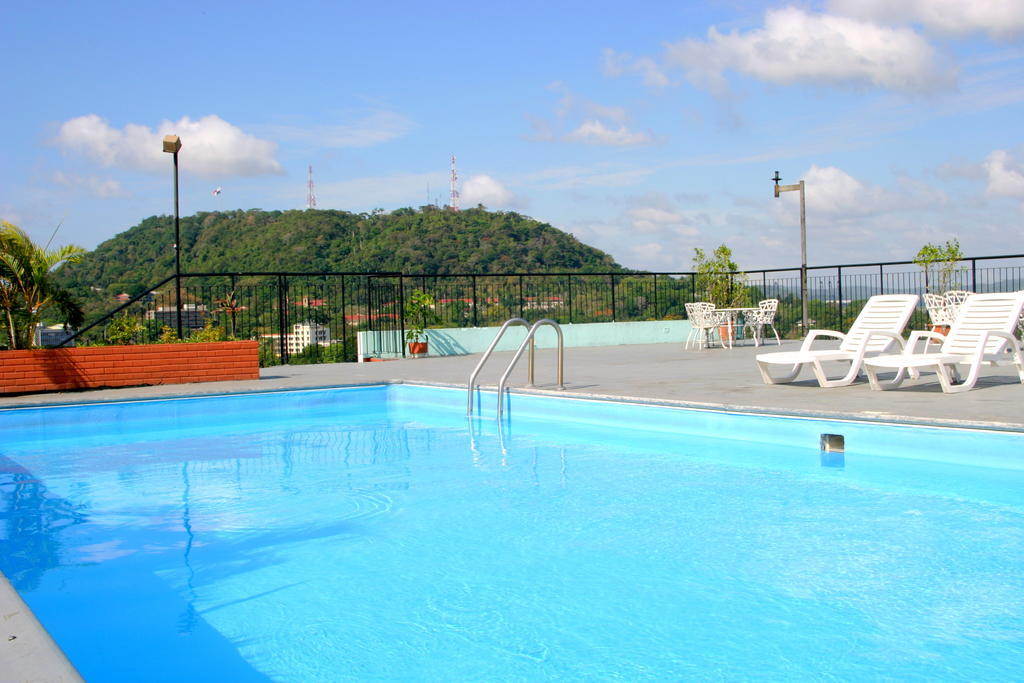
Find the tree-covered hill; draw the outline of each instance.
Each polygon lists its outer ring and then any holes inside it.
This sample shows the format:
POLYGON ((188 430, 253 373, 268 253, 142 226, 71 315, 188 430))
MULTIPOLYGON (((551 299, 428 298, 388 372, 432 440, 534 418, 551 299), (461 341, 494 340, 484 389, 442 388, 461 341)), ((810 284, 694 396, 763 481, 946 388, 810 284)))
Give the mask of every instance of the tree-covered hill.
MULTIPOLYGON (((610 256, 553 227, 513 212, 491 212, 481 208, 453 212, 430 206, 419 209, 405 208, 386 213, 359 214, 336 210, 250 211, 205 212, 180 218, 182 272, 300 271, 305 272, 365 272, 398 271, 413 274, 539 272, 559 271, 604 272, 623 270, 610 256)), ((156 215, 105 242, 78 263, 66 266, 57 274, 61 283, 77 292, 138 293, 174 272, 173 217, 156 215)))

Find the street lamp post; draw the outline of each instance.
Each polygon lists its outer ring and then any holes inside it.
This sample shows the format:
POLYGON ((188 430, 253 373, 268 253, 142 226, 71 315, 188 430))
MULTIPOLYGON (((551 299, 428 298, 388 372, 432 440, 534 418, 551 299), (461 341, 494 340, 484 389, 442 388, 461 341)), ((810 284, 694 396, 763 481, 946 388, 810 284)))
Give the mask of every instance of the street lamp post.
POLYGON ((163 138, 163 151, 173 155, 174 175, 174 218, 175 240, 174 246, 175 256, 175 279, 176 301, 176 324, 178 339, 183 338, 181 291, 180 246, 179 194, 178 187, 178 153, 182 145, 180 138, 175 135, 168 135, 163 138))
POLYGON ((775 198, 779 197, 781 192, 790 191, 799 191, 800 207, 801 273, 800 277, 802 324, 802 334, 806 335, 808 330, 807 252, 806 233, 805 188, 805 182, 801 179, 798 184, 784 185, 779 185, 781 177, 776 170, 773 179, 775 184, 774 193, 775 198))

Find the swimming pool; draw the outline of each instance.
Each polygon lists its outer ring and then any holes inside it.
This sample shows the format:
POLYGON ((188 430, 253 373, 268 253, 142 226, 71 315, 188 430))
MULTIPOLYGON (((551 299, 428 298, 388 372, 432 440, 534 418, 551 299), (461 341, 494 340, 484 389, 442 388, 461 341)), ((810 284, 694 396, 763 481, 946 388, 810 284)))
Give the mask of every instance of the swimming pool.
POLYGON ((1024 436, 1018 433, 978 432, 742 415, 516 395, 503 428, 488 418, 465 420, 463 391, 411 386, 377 387, 0 411, 0 492, 4 521, 0 567, 87 680, 379 680, 792 678, 921 678, 1008 680, 1024 665, 1024 436), (845 434, 844 456, 819 452, 819 433, 845 434))

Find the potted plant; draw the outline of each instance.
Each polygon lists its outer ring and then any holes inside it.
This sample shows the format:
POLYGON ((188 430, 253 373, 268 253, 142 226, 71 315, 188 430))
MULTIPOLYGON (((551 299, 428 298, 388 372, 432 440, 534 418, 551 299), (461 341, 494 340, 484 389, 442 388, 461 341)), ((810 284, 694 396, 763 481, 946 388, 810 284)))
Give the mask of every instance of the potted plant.
POLYGON ((405 339, 408 343, 409 353, 415 356, 426 355, 428 348, 426 336, 426 326, 437 321, 437 317, 434 309, 435 305, 435 298, 431 295, 418 289, 413 291, 406 302, 404 311, 405 317, 405 339))
MULTIPOLYGON (((709 301, 715 305, 716 309, 741 307, 745 301, 747 294, 745 283, 746 275, 738 270, 737 264, 733 261, 731 249, 722 243, 710 256, 700 248, 696 248, 693 260, 696 282, 696 289, 709 301)), ((721 339, 725 340, 735 335, 736 325, 722 324, 719 329, 721 339)))
POLYGON ((923 270, 925 282, 925 293, 924 297, 931 321, 930 327, 931 331, 944 336, 948 333, 951 318, 944 295, 951 287, 957 273, 957 265, 964 257, 957 239, 949 240, 943 245, 928 243, 922 246, 913 261, 917 265, 923 270))

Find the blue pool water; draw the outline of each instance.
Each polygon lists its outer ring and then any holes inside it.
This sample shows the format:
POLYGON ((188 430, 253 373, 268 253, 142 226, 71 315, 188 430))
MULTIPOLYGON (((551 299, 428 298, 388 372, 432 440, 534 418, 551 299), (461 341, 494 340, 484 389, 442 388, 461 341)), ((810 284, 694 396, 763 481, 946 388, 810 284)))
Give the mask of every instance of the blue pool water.
MULTIPOLYGON (((514 396, 507 425, 464 417, 464 393, 446 389, 394 386, 0 412, 0 567, 89 681, 165 681, 855 679, 1010 680, 1024 668, 1024 435, 733 415, 658 407, 514 396), (820 454, 819 433, 845 434, 846 456, 820 454)), ((493 416, 493 394, 485 394, 478 411, 493 416)))

